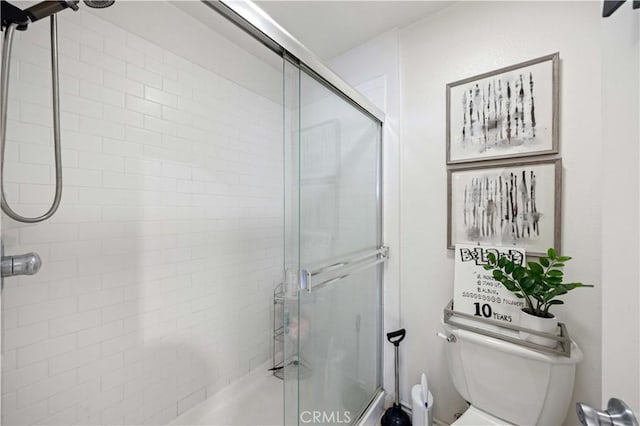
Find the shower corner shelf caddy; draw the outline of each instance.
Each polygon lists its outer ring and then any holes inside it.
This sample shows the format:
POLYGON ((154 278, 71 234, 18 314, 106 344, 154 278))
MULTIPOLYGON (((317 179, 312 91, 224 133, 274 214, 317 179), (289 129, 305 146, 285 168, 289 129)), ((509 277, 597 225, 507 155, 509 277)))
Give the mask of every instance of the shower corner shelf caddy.
POLYGON ((444 307, 444 322, 458 328, 497 339, 544 353, 560 356, 571 357, 571 351, 572 341, 564 323, 558 321, 559 334, 557 335, 527 328, 516 325, 494 320, 484 318, 480 318, 470 314, 456 311, 453 308, 453 299, 444 307), (519 337, 519 331, 554 340, 559 344, 554 348, 534 343, 519 337))
POLYGON ((275 288, 273 294, 273 366, 272 370, 274 376, 280 379, 284 379, 284 332, 285 328, 284 319, 284 301, 285 297, 284 288, 284 284, 280 283, 275 288))
MULTIPOLYGON (((389 246, 382 245, 368 249, 351 253, 340 258, 335 258, 322 265, 308 270, 304 269, 300 271, 299 282, 300 290, 307 293, 311 293, 337 282, 355 273, 385 262, 389 259, 389 246)), ((273 375, 281 379, 284 379, 285 369, 292 366, 298 370, 297 376, 301 378, 309 375, 311 370, 309 365, 302 359, 294 358, 285 363, 285 334, 288 327, 289 317, 286 311, 285 302, 289 296, 286 295, 284 282, 275 287, 273 294, 273 375)), ((313 299, 307 299, 307 303, 313 303, 313 299)))

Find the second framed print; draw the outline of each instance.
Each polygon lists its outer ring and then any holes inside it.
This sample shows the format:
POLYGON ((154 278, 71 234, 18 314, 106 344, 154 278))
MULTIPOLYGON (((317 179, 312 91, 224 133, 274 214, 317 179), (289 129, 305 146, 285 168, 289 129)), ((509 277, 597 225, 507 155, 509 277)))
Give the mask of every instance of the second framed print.
POLYGON ((559 54, 555 53, 550 55, 461 80, 447 85, 447 164, 455 164, 488 160, 558 153, 559 54))
POLYGON ((528 254, 540 255, 545 253, 550 246, 560 251, 560 238, 561 212, 560 208, 562 167, 560 158, 549 160, 532 160, 508 164, 471 166, 448 170, 448 233, 447 240, 448 248, 454 248, 455 243, 500 245, 524 247, 528 254))

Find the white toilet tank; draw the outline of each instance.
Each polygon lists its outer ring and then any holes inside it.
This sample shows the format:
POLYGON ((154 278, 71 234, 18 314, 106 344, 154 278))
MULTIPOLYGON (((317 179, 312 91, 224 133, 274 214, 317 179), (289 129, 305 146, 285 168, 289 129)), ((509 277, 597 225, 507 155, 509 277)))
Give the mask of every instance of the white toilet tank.
POLYGON ((455 335, 457 340, 446 344, 446 353, 449 369, 455 387, 462 397, 475 407, 498 418, 517 425, 561 425, 566 417, 572 396, 576 364, 582 360, 582 353, 576 344, 572 342, 571 357, 558 356, 539 352, 507 342, 454 327, 443 322, 443 327, 446 333, 455 335))

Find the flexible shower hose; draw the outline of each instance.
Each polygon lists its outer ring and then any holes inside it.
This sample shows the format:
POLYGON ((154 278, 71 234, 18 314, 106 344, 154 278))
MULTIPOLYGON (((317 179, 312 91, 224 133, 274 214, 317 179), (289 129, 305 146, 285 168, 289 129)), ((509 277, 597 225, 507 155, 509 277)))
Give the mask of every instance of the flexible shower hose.
POLYGON ((0 207, 5 214, 14 220, 25 223, 35 223, 43 221, 53 216, 59 207, 62 194, 62 173, 60 129, 59 97, 58 59, 57 26, 56 15, 51 15, 50 20, 52 88, 54 147, 55 169, 55 192, 54 199, 48 211, 39 217, 25 217, 15 212, 7 202, 4 189, 4 163, 6 139, 8 96, 11 51, 14 33, 18 24, 12 23, 6 27, 4 36, 1 69, 0 93, 0 207))

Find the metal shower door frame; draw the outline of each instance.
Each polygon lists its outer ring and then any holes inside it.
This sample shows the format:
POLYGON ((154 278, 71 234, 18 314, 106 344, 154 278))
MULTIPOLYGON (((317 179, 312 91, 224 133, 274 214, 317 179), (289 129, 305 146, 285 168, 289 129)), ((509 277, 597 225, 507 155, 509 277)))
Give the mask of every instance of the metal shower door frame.
MULTIPOLYGON (((335 73, 316 55, 307 48, 251 1, 213 0, 201 0, 205 5, 219 13, 283 58, 284 64, 289 63, 310 76, 378 124, 379 137, 377 147, 376 184, 377 247, 367 254, 367 258, 376 257, 373 261, 367 261, 354 266, 362 268, 375 267, 379 278, 378 297, 380 304, 380 324, 379 335, 383 336, 384 327, 383 306, 383 280, 384 264, 389 257, 388 249, 383 242, 383 191, 382 187, 383 171, 383 129, 385 114, 367 98, 347 83, 335 73)), ((382 386, 383 352, 383 338, 378 341, 378 353, 377 380, 379 387, 369 402, 369 406, 379 399, 384 392, 382 386)), ((339 277, 324 279, 323 286, 339 280, 339 277)), ((307 290, 312 290, 313 282, 310 274, 309 279, 310 286, 307 290)), ((354 419, 354 424, 358 423, 359 419, 354 419)))
POLYGON ((207 0, 200 0, 205 4, 225 17, 261 42, 270 49, 282 56, 286 55, 289 59, 293 58, 303 70, 357 108, 373 118, 380 123, 384 123, 385 115, 377 106, 347 83, 335 73, 316 55, 308 49, 251 1, 207 0))

